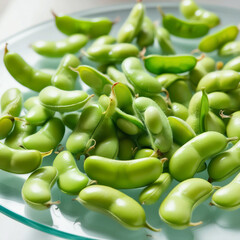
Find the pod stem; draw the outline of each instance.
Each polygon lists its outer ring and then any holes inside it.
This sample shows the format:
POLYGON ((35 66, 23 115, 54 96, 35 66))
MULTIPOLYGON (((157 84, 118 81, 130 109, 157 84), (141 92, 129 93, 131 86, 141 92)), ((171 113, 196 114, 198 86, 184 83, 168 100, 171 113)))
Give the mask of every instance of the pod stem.
POLYGON ((216 190, 220 189, 222 187, 220 186, 213 186, 213 189, 216 190))
MULTIPOLYGON (((87 150, 85 154, 85 155, 89 155, 88 154, 91 150, 95 148, 96 144, 96 140, 95 139, 91 139, 87 142, 91 142, 91 144, 89 148, 87 150), (92 145, 92 143, 93 143, 93 144, 92 145)), ((88 143, 87 144, 88 146, 88 143)))
POLYGON ((140 51, 139 56, 143 61, 146 57, 144 56, 146 52, 146 47, 142 47, 144 48, 140 51))
POLYGON ((88 184, 88 186, 91 185, 98 184, 97 180, 90 180, 88 184))
POLYGON ((158 232, 162 230, 159 228, 155 228, 149 224, 150 223, 145 222, 145 226, 143 226, 155 232, 158 232))
POLYGON ((197 59, 196 57, 197 61, 198 62, 205 58, 205 54, 203 52, 197 59))
POLYGON ((232 114, 228 115, 226 115, 224 114, 224 110, 220 110, 219 113, 220 117, 223 119, 227 118, 231 118, 232 116, 232 114))
POLYGON ((49 208, 50 206, 60 204, 61 203, 59 199, 58 201, 53 201, 55 202, 48 201, 50 202, 45 203, 45 206, 49 208))
POLYGON ((202 224, 204 222, 200 221, 199 222, 195 222, 195 223, 190 222, 189 226, 198 226, 202 224))
POLYGON ((209 202, 210 207, 211 206, 215 206, 213 202, 209 202))
POLYGON ((222 61, 218 61, 216 64, 216 68, 217 70, 221 70, 223 68, 224 64, 222 61))
POLYGON ((160 13, 162 17, 165 17, 165 13, 164 12, 160 6, 157 6, 157 8, 160 13))
POLYGON ((58 154, 64 150, 64 146, 61 144, 59 144, 56 151, 53 153, 58 154))
POLYGON ((202 52, 198 49, 194 49, 189 53, 192 54, 199 53, 202 52))
POLYGON ((41 153, 41 156, 44 157, 51 155, 53 151, 53 149, 52 149, 49 151, 41 153))
POLYGON ((8 53, 8 47, 7 49, 8 43, 6 43, 5 46, 4 51, 4 55, 8 53))
POLYGON ((232 138, 227 138, 227 142, 229 142, 239 140, 239 138, 237 137, 230 137, 232 138))
POLYGON ((164 157, 166 158, 163 158, 160 160, 163 165, 167 160, 168 162, 168 158, 164 157))
POLYGON ((55 18, 58 16, 51 8, 51 12, 52 14, 55 18))
POLYGON ((122 19, 120 18, 122 17, 118 16, 112 21, 112 25, 113 25, 117 23, 122 19))

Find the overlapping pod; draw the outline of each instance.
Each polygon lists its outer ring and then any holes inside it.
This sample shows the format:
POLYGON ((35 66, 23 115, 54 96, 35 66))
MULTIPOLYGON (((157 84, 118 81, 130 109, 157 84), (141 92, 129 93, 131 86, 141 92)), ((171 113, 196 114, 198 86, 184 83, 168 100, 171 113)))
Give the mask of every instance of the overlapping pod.
POLYGON ((240 72, 240 56, 238 56, 234 58, 229 61, 223 66, 223 70, 233 70, 237 72, 240 72))
POLYGON ((240 140, 240 111, 237 111, 233 113, 230 117, 230 119, 226 127, 226 133, 228 137, 238 137, 240 140))
POLYGON ((232 42, 228 42, 221 47, 218 52, 219 57, 220 56, 225 56, 223 57, 230 56, 236 56, 240 54, 240 41, 230 41, 232 42))

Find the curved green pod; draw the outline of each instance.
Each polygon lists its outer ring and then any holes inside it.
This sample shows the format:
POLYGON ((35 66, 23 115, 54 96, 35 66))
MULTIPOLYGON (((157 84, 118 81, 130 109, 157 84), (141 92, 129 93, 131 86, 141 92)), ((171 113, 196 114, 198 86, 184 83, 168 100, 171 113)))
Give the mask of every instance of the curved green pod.
POLYGON ((22 197, 25 202, 31 207, 38 210, 43 210, 49 207, 53 204, 54 204, 51 200, 51 189, 56 181, 58 176, 58 172, 56 168, 51 166, 45 166, 47 167, 43 167, 39 168, 31 174, 25 182, 22 188, 22 197))
POLYGON ((44 88, 51 85, 51 79, 52 75, 35 69, 32 67, 26 62, 24 60, 19 54, 13 52, 9 52, 6 45, 5 49, 4 58, 4 63, 8 71, 16 81, 20 83, 22 85, 32 90, 39 92, 44 88))
POLYGON ((44 125, 39 131, 34 134, 28 136, 23 139, 23 146, 27 149, 34 149, 38 150, 42 152, 46 152, 56 148, 61 141, 64 135, 65 131, 65 127, 61 120, 58 118, 54 117, 44 124, 44 125))
POLYGON ((99 185, 92 185, 85 188, 81 191, 76 199, 78 201, 84 206, 89 209, 95 211, 106 214, 107 216, 111 217, 116 220, 125 227, 135 230, 144 227, 149 229, 153 231, 160 231, 160 229, 156 229, 151 226, 146 222, 146 218, 144 210, 141 205, 134 200, 134 199, 119 191, 110 187, 99 185))
POLYGON ((183 229, 192 226, 197 226, 201 224, 201 221, 196 223, 191 223, 191 216, 194 209, 211 195, 214 189, 212 185, 204 179, 196 178, 192 178, 184 181, 180 183, 174 188, 172 190, 163 201, 161 205, 160 204, 159 214, 162 220, 168 224, 172 227, 179 229, 183 229))
POLYGON ((177 81, 182 80, 186 80, 186 77, 184 76, 171 73, 164 73, 162 74, 161 74, 156 77, 157 81, 158 81, 163 84, 161 85, 165 88, 167 88, 177 81))
POLYGON ((229 61, 224 65, 223 70, 233 70, 237 72, 240 72, 240 56, 238 56, 234 58, 229 61))
POLYGON ((150 157, 146 158, 129 160, 124 161, 107 158, 96 156, 91 156, 86 158, 84 162, 84 169, 87 174, 91 179, 96 180, 100 184, 110 186, 115 188, 124 189, 136 188, 148 185, 156 180, 162 172, 163 167, 162 162, 158 159, 154 157, 150 157))
POLYGON ((79 170, 74 158, 72 154, 68 151, 64 151, 59 153, 56 157, 53 162, 53 166, 54 168, 55 166, 58 171, 58 181, 57 179, 58 186, 63 192, 69 194, 73 195, 77 195, 81 190, 87 186, 89 181, 88 177, 79 170))
POLYGON ((59 30, 63 33, 67 35, 71 35, 77 33, 81 33, 86 35, 90 37, 91 38, 96 38, 100 36, 109 34, 111 30, 113 23, 110 19, 104 17, 94 18, 74 18, 70 16, 65 15, 61 16, 57 16, 54 12, 53 14, 55 18, 55 23, 58 29, 59 30))
POLYGON ((33 125, 37 125, 36 126, 42 125, 47 121, 54 116, 55 112, 43 106, 40 101, 38 96, 34 97, 31 97, 27 99, 24 103, 24 106, 28 111, 24 117, 27 122, 33 125))
POLYGON ((222 92, 233 90, 237 88, 240 81, 240 74, 233 70, 219 70, 221 71, 217 71, 211 72, 205 75, 199 82, 196 90, 198 91, 204 88, 207 93, 219 91, 224 91, 222 92))
POLYGON ((117 39, 118 42, 121 43, 128 43, 132 42, 135 37, 137 36, 141 29, 143 23, 145 11, 145 8, 142 2, 138 2, 132 9, 129 15, 126 20, 120 28, 118 32, 117 39))
POLYGON ((218 51, 218 55, 221 56, 225 57, 230 56, 235 56, 240 55, 240 41, 230 41, 232 42, 228 42, 221 47, 218 51))
POLYGON ((209 28, 212 28, 216 26, 220 23, 220 18, 214 13, 205 9, 199 7, 194 0, 182 0, 180 3, 180 10, 184 17, 190 20, 196 20, 200 22, 203 22, 209 26, 209 28))
POLYGON ((172 102, 174 103, 171 103, 170 108, 171 106, 172 114, 176 117, 180 118, 185 121, 186 121, 189 115, 188 110, 188 108, 182 104, 176 102, 172 102))
POLYGON ((240 156, 240 141, 238 141, 235 145, 228 150, 221 153, 212 158, 208 166, 208 170, 209 178, 212 181, 221 181, 231 176, 238 171, 239 171, 240 167, 240 160, 239 162, 240 156))
POLYGON ((134 159, 144 158, 151 157, 157 157, 157 156, 156 152, 152 149, 148 148, 143 148, 139 150, 135 153, 134 159))
POLYGON ((73 111, 78 110, 81 108, 91 99, 92 95, 90 96, 85 92, 81 90, 77 90, 69 91, 59 89, 53 86, 50 86, 45 88, 41 91, 39 95, 39 99, 42 105, 47 108, 53 111, 64 112, 69 112, 73 111))
POLYGON ((170 185, 172 181, 172 178, 170 174, 168 173, 162 173, 157 180, 142 190, 142 191, 139 196, 139 201, 140 203, 145 205, 149 205, 153 204, 158 201, 158 200, 161 196, 167 189, 170 185))
POLYGON ((226 43, 235 40, 235 39, 237 36, 239 31, 237 26, 233 25, 231 25, 226 27, 215 33, 205 36, 207 37, 202 38, 198 46, 199 50, 205 52, 211 52, 221 47, 226 43))
POLYGON ((165 114, 167 116, 171 115, 172 113, 172 109, 169 108, 169 104, 166 98, 164 97, 160 94, 154 94, 147 96, 153 100, 153 101, 157 103, 157 104, 162 110, 165 114))
MULTIPOLYGON (((226 130, 226 127, 222 119, 217 116, 217 115, 210 111, 209 111, 206 116, 205 119, 204 127, 205 131, 215 131, 220 133, 225 134, 226 130)), ((232 137, 234 137, 233 135, 232 137)))
POLYGON ((152 73, 156 74, 167 73, 176 73, 174 74, 183 73, 192 70, 195 66, 197 62, 197 58, 191 55, 178 55, 174 56, 154 55, 149 55, 145 57, 144 58, 144 64, 147 70, 152 73))
POLYGON ((110 35, 104 35, 102 36, 101 36, 94 40, 94 41, 91 45, 91 47, 96 46, 98 46, 108 44, 112 44, 116 43, 116 38, 110 35))
POLYGON ((66 126, 72 130, 74 130, 76 127, 80 117, 81 113, 82 112, 66 112, 68 113, 63 113, 61 116, 61 118, 65 126, 66 126))
POLYGON ((119 139, 119 149, 118 154, 117 156, 119 160, 128 160, 133 158, 134 156, 134 150, 136 149, 136 145, 135 141, 127 136, 126 136, 119 139))
POLYGON ((223 134, 213 131, 209 131, 198 135, 186 143, 182 146, 174 153, 169 162, 169 169, 170 173, 176 180, 181 181, 191 178, 194 176, 200 166, 210 157, 211 157, 225 149, 229 141, 233 139, 227 139, 223 134))
POLYGON ((78 74, 70 69, 70 68, 74 68, 79 66, 80 65, 80 61, 75 55, 71 54, 66 54, 62 59, 55 73, 52 77, 51 81, 52 85, 60 89, 65 90, 74 90, 75 88, 75 83, 78 76, 78 74))
POLYGON ((240 174, 238 174, 230 183, 219 189, 213 194, 211 204, 212 204, 220 208, 227 210, 235 210, 239 208, 240 206, 240 198, 239 193, 240 185, 239 187, 240 179, 240 174))
POLYGON ((0 116, 0 139, 3 139, 7 137, 11 131, 14 125, 15 120, 13 116, 9 115, 4 115, 0 116))
POLYGON ((0 159, 1 157, 0 165, 0 169, 1 169, 8 172, 19 174, 24 174, 29 173, 33 171, 39 167, 41 165, 43 156, 50 155, 47 153, 41 153, 37 150, 25 150, 21 149, 21 150, 11 148, 6 145, 2 143, 0 143, 0 159))
MULTIPOLYGON (((237 112, 234 112, 231 116, 229 121, 226 127, 226 135, 229 137, 238 137, 240 139, 240 111, 235 111, 237 112)), ((235 142, 237 141, 233 142, 233 143, 237 143, 235 142)))
POLYGON ((79 51, 82 47, 86 45, 88 41, 88 37, 86 35, 82 34, 74 34, 65 39, 56 41, 45 41, 43 40, 32 43, 31 46, 32 47, 34 51, 43 56, 50 57, 56 57, 54 58, 62 57, 66 54, 71 53, 75 53, 79 51))

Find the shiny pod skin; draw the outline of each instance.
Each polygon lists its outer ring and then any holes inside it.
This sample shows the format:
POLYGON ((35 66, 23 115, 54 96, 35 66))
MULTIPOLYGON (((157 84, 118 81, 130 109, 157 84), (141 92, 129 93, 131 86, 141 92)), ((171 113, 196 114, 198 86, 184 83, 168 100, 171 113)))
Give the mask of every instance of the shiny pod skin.
POLYGON ((179 181, 182 181, 193 177, 197 171, 200 166, 202 165, 205 160, 220 152, 226 148, 228 140, 224 135, 213 131, 209 131, 198 135, 186 143, 177 150, 173 155, 170 160, 169 165, 169 170, 172 177, 179 181))
MULTIPOLYGON (((228 137, 238 137, 240 140, 240 111, 235 111, 237 112, 234 112, 231 116, 226 128, 226 133, 228 137)), ((233 142, 233 143, 237 143, 235 142, 237 141, 233 142)))
POLYGON ((31 44, 31 48, 32 47, 34 51, 43 56, 50 57, 56 57, 54 58, 62 57, 66 54, 69 53, 73 53, 71 54, 78 52, 82 47, 86 45, 88 38, 86 35, 80 34, 74 34, 69 37, 65 39, 57 41, 38 41, 31 44))
MULTIPOLYGON (((240 56, 238 56, 234 58, 229 61, 224 65, 223 70, 233 70, 239 72, 240 72, 240 56)), ((240 49, 240 46, 239 47, 240 49)))
POLYGON ((144 227, 151 229, 153 231, 160 231, 152 227, 146 222, 146 218, 144 210, 141 205, 132 198, 121 192, 120 191, 110 187, 101 185, 92 185, 85 188, 81 191, 76 199, 78 201, 84 206, 89 209, 98 212, 103 213, 113 218, 119 222, 119 223, 128 228, 134 230, 144 227))
POLYGON ((91 156, 86 158, 84 162, 84 169, 87 174, 91 179, 96 180, 100 184, 110 186, 115 188, 124 189, 136 188, 148 185, 156 180, 162 172, 163 167, 162 162, 158 159, 154 157, 150 157, 146 158, 129 160, 124 161, 112 159, 96 156, 91 156))
POLYGON ((91 96, 90 96, 85 92, 81 90, 66 91, 64 90, 59 89, 53 86, 50 86, 45 88, 41 91, 39 95, 39 99, 42 105, 47 108, 53 111, 64 112, 69 112, 73 111, 78 110, 81 108, 90 100, 91 96))
POLYGON ((22 196, 25 202, 31 207, 38 210, 43 210, 49 207, 54 203, 52 202, 51 201, 51 189, 57 179, 58 175, 58 172, 56 168, 51 166, 45 166, 47 167, 43 167, 39 168, 31 174, 25 182, 22 188, 22 196))
POLYGON ((209 178, 212 181, 221 181, 231 176, 235 173, 239 171, 240 167, 240 141, 238 141, 235 145, 226 151, 223 152, 217 155, 213 158, 211 160, 208 166, 208 170, 209 178))
POLYGON ((41 154, 39 151, 35 150, 22 150, 24 149, 18 150, 14 149, 7 146, 2 143, 0 143, 0 159, 1 157, 0 165, 0 169, 1 169, 8 172, 19 174, 23 174, 32 172, 40 166, 42 162, 42 158, 44 154, 41 154))
POLYGON ((58 171, 58 179, 57 184, 58 182, 58 187, 65 193, 73 195, 77 195, 84 187, 86 187, 89 181, 88 177, 79 170, 74 158, 72 154, 68 151, 61 151, 56 157, 53 162, 53 166, 54 168, 55 166, 58 171))
POLYGON ((161 196, 167 189, 170 185, 172 181, 172 178, 170 174, 168 173, 162 173, 158 179, 154 182, 142 190, 142 191, 139 196, 139 201, 140 203, 145 205, 149 205, 153 204, 158 201, 158 200, 161 196))
POLYGON ((221 47, 218 52, 218 55, 221 56, 225 57, 232 56, 230 57, 234 56, 238 56, 240 53, 240 41, 230 41, 232 42, 228 42, 221 47))
POLYGON ((211 195, 213 191, 213 187, 210 183, 203 179, 197 178, 192 178, 184 181, 180 183, 174 188, 172 190, 163 201, 161 205, 160 204, 159 214, 162 220, 168 224, 172 227, 179 229, 183 229, 192 226, 196 226, 201 224, 203 222, 191 223, 191 217, 193 209, 205 200, 211 195))
POLYGON ((235 210, 239 208, 240 208, 240 194, 239 196, 240 190, 240 174, 238 174, 230 183, 224 186, 219 189, 213 194, 211 204, 212 204, 220 208, 227 210, 235 210))
POLYGON ((64 135, 65 131, 65 127, 61 120, 57 118, 54 117, 47 122, 45 124, 39 131, 34 134, 28 136, 23 139, 23 146, 27 149, 34 149, 38 150, 42 152, 46 152, 56 148, 61 141, 64 135))

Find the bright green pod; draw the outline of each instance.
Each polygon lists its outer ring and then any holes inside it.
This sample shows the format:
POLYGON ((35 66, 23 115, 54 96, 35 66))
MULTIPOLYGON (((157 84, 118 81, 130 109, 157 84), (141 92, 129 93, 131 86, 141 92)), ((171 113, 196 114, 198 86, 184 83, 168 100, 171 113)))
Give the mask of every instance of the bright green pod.
POLYGON ((128 17, 124 23, 121 27, 119 31, 118 30, 117 41, 120 43, 128 43, 132 42, 134 38, 138 35, 141 30, 142 25, 144 20, 145 8, 142 2, 138 2, 132 9, 128 17))
POLYGON ((43 210, 50 207, 55 202, 51 202, 51 189, 56 181, 58 176, 58 172, 56 168, 51 166, 45 166, 47 167, 43 167, 39 168, 31 174, 25 182, 22 188, 22 196, 24 201, 31 207, 38 210, 43 210))
POLYGON ((97 181, 98 183, 116 188, 123 189, 128 189, 142 187, 147 185, 155 181, 159 176, 162 172, 163 167, 161 162, 158 158, 152 157, 122 161, 98 156, 91 156, 86 158, 84 162, 84 169, 88 176, 92 179, 97 181))
POLYGON ((161 74, 156 77, 157 81, 158 81, 163 84, 161 85, 165 88, 168 88, 170 86, 175 82, 181 80, 186 80, 186 77, 185 76, 169 73, 164 73, 162 74, 161 74))
POLYGON ((235 40, 235 39, 237 36, 239 31, 237 26, 233 25, 231 25, 226 27, 215 33, 205 36, 207 37, 202 38, 198 46, 199 50, 203 52, 211 52, 221 47, 226 43, 235 40))
POLYGON ((172 178, 170 174, 168 173, 162 173, 157 180, 142 190, 139 196, 139 202, 142 204, 146 205, 150 205, 156 203, 164 192, 167 190, 170 185, 172 181, 172 178))
POLYGON ((169 116, 168 119, 170 125, 172 130, 173 137, 173 141, 180 145, 183 145, 190 140, 196 136, 196 134, 189 124, 183 120, 179 118, 173 116, 169 116))
POLYGON ((31 44, 31 48, 32 47, 34 51, 43 56, 50 57, 56 57, 54 58, 62 57, 66 54, 71 53, 73 54, 79 51, 82 47, 86 45, 88 41, 88 37, 86 35, 82 34, 74 34, 65 39, 57 41, 47 41, 41 40, 43 41, 37 41, 31 44))
POLYGON ((52 85, 60 89, 65 90, 74 90, 75 88, 75 83, 78 76, 78 74, 74 71, 73 71, 69 68, 75 68, 79 66, 80 65, 80 61, 75 55, 71 54, 66 54, 62 59, 55 73, 52 77, 51 81, 52 85))
POLYGON ((156 152, 152 149, 148 148, 145 148, 138 150, 135 155, 134 158, 134 159, 145 158, 153 156, 151 157, 157 157, 156 154, 156 152))
POLYGON ((207 93, 219 91, 224 91, 222 92, 233 90, 237 88, 240 81, 240 77, 239 73, 233 70, 223 70, 219 71, 211 72, 205 75, 199 82, 196 90, 198 91, 204 88, 207 93))
POLYGON ((82 65, 75 68, 76 73, 77 71, 82 81, 87 85, 98 95, 106 94, 106 95, 110 94, 111 91, 111 87, 114 83, 108 76, 104 74, 92 67, 86 65, 82 65))
POLYGON ((240 160, 239 162, 240 156, 240 141, 238 141, 235 145, 226 151, 220 153, 213 158, 211 160, 208 166, 208 170, 209 178, 212 181, 221 181, 231 176, 235 173, 239 171, 240 167, 240 160))
POLYGON ((92 185, 85 188, 81 191, 76 199, 78 201, 84 206, 89 209, 98 212, 103 213, 108 216, 118 221, 122 225, 130 229, 135 230, 144 227, 149 229, 153 231, 160 231, 160 229, 156 229, 149 225, 146 221, 145 211, 139 203, 132 198, 116 189, 107 186, 97 185, 92 185))
POLYGON ((138 35, 137 36, 137 43, 140 48, 147 47, 153 45, 154 41, 155 31, 155 27, 153 23, 149 17, 145 16, 142 24, 141 29, 138 35))
POLYGON ((209 111, 206 116, 205 119, 204 127, 205 131, 215 131, 220 133, 225 134, 226 128, 226 127, 222 119, 217 116, 217 115, 210 111, 209 111))
POLYGON ((11 148, 20 150, 21 148, 22 150, 23 140, 24 138, 35 133, 36 129, 36 127, 37 126, 28 124, 24 121, 16 121, 13 129, 9 135, 6 138, 4 142, 4 144, 11 148))
POLYGON ((167 73, 176 73, 174 74, 183 73, 192 70, 195 66, 197 62, 197 58, 191 55, 180 55, 174 56, 154 55, 149 55, 145 57, 144 58, 144 64, 147 70, 152 73, 156 74, 167 73))
POLYGON ((203 22, 209 26, 209 28, 212 28, 216 26, 220 23, 220 18, 214 13, 210 11, 204 10, 206 9, 201 8, 196 4, 194 0, 182 0, 180 3, 180 10, 184 17, 190 20, 196 20, 200 22, 203 22))
POLYGON ((171 41, 170 35, 167 29, 166 29, 162 27, 157 27, 155 32, 156 38, 161 48, 162 52, 162 54, 175 54, 175 51, 173 45, 171 41))
POLYGON ((240 186, 240 174, 238 174, 230 183, 219 189, 213 194, 211 204, 212 204, 220 208, 227 210, 235 210, 239 208, 240 206, 240 198, 239 194, 240 186))
POLYGON ((162 91, 162 84, 156 79, 144 70, 144 69, 141 62, 138 58, 130 57, 125 59, 122 63, 122 69, 127 78, 134 87, 136 93, 152 94, 159 93, 162 91))
POLYGON ((152 143, 148 133, 144 132, 142 133, 140 133, 137 137, 137 142, 140 147, 145 147, 150 148, 152 147, 152 143))
POLYGON ((127 137, 119 139, 119 149, 118 154, 117 156, 119 160, 128 160, 133 158, 134 156, 134 151, 136 147, 136 143, 130 138, 126 136, 127 137))
POLYGON ((14 125, 15 120, 13 116, 9 115, 4 115, 0 116, 0 139, 3 139, 7 137, 11 131, 14 125))
POLYGON ((116 43, 116 38, 115 38, 110 35, 105 35, 98 37, 91 45, 91 47, 96 46, 108 44, 112 44, 116 43))
POLYGON ((28 111, 24 117, 27 122, 27 123, 38 126, 41 125, 42 125, 47 121, 54 116, 55 112, 51 110, 50 110, 42 105, 41 104, 38 96, 35 97, 31 97, 27 99, 24 103, 24 106, 28 111))
POLYGON ((167 116, 172 114, 172 110, 169 108, 168 103, 166 98, 165 98, 160 94, 154 94, 149 96, 147 96, 156 102, 157 104, 167 116))
POLYGON ((77 125, 78 122, 81 114, 81 112, 67 112, 69 113, 65 113, 61 114, 61 117, 64 124, 66 126, 72 130, 74 130, 77 125))
POLYGON ((69 91, 59 89, 53 86, 48 86, 41 91, 39 95, 39 99, 42 105, 47 108, 53 111, 64 112, 69 112, 78 110, 81 108, 91 99, 92 95, 90 96, 85 92, 81 90, 77 90, 69 91))
POLYGON ((1 157, 0 165, 0 169, 1 169, 8 172, 19 174, 24 174, 29 173, 41 166, 42 160, 43 157, 49 155, 49 153, 41 153, 37 150, 29 150, 19 149, 21 150, 11 148, 6 145, 2 143, 0 143, 0 159, 1 157))
POLYGON ((149 136, 150 140, 151 138, 152 147, 154 150, 158 150, 163 153, 168 151, 171 147, 172 143, 173 143, 172 132, 169 122, 166 116, 159 106, 155 103, 152 99, 144 97, 139 97, 134 100, 134 101, 133 105, 135 110, 141 119, 145 122, 147 109, 150 107, 150 114, 153 110, 155 114, 154 118, 159 120, 157 121, 159 122, 151 122, 153 121, 148 122, 147 128, 149 136), (162 125, 161 129, 163 129, 161 131, 156 134, 155 130, 160 129, 160 125, 162 125), (156 128, 155 124, 159 125, 156 128))
POLYGON ((109 34, 111 30, 113 23, 111 20, 105 17, 93 18, 74 18, 70 16, 65 15, 63 16, 57 16, 54 12, 53 14, 55 18, 55 23, 58 29, 59 30, 63 33, 67 35, 71 35, 77 33, 81 33, 86 35, 91 38, 96 38, 100 36, 109 34))
POLYGON ((68 151, 64 151, 59 153, 56 157, 53 162, 53 166, 54 168, 55 166, 58 171, 58 179, 57 181, 59 189, 65 193, 73 195, 77 195, 81 190, 87 186, 89 181, 88 177, 79 170, 74 158, 72 154, 68 151))
POLYGON ((171 191, 163 201, 161 205, 160 204, 159 214, 162 220, 168 224, 172 227, 179 229, 183 229, 192 226, 197 226, 203 223, 199 222, 194 223, 190 222, 192 213, 195 208, 201 203, 207 199, 212 194, 214 189, 212 185, 204 179, 197 178, 193 178, 184 181, 180 183, 175 187, 171 191))
POLYGON ((172 114, 176 117, 180 118, 185 121, 186 121, 189 115, 188 110, 188 108, 182 104, 176 102, 172 102, 170 106, 171 106, 172 114))
MULTIPOLYGON (((230 119, 226 127, 226 134, 229 138, 232 137, 238 137, 240 140, 240 111, 237 111, 233 113, 230 117, 230 119)), ((235 142, 237 141, 233 142, 233 143, 237 143, 235 142)))
POLYGON ((237 72, 240 72, 240 56, 236 57, 232 59, 225 64, 223 68, 223 70, 233 70, 237 72))
POLYGON ((218 55, 221 56, 231 56, 231 57, 233 56, 240 55, 240 41, 230 41, 232 42, 228 42, 221 47, 218 52, 218 55))
POLYGON ((22 85, 32 90, 39 92, 44 88, 51 85, 51 79, 52 75, 35 69, 32 67, 26 62, 24 60, 19 54, 13 52, 9 52, 6 44, 5 48, 4 59, 4 63, 8 71, 16 81, 20 83, 22 85))
POLYGON ((223 134, 212 131, 208 131, 210 132, 205 132, 195 137, 186 143, 177 150, 171 158, 169 163, 169 167, 170 173, 176 180, 181 181, 191 178, 194 176, 198 169, 207 159, 224 150, 231 139, 227 139, 223 134))
POLYGON ((54 117, 44 124, 44 125, 39 131, 34 134, 28 136, 23 139, 23 146, 27 149, 34 149, 38 150, 42 152, 46 152, 54 149, 58 146, 62 139, 64 135, 65 131, 65 127, 61 120, 57 118, 54 117))

